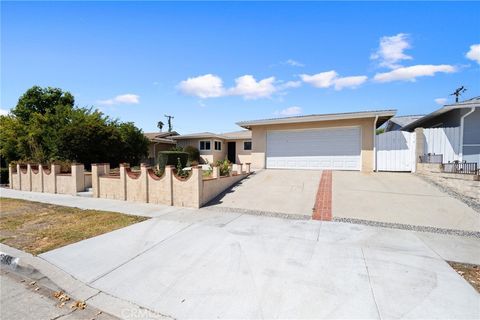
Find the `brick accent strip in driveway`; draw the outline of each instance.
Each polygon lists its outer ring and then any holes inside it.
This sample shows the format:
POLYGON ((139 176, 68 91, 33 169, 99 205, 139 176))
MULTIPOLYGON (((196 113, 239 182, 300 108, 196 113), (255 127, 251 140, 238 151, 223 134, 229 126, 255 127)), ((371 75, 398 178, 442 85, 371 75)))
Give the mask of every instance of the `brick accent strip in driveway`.
POLYGON ((313 212, 312 219, 317 220, 328 221, 332 221, 332 171, 328 170, 324 170, 322 174, 319 186, 317 193, 315 204, 313 212))

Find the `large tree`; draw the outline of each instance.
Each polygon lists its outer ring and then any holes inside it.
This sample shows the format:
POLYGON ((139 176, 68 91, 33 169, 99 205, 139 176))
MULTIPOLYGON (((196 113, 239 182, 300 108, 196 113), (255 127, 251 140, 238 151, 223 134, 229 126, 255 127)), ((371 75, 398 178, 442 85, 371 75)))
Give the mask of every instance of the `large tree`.
POLYGON ((74 96, 57 88, 42 88, 35 86, 22 95, 10 115, 0 117, 0 128, 2 132, 0 138, 0 155, 8 161, 17 160, 27 160, 39 162, 47 162, 53 160, 70 160, 88 164, 96 162, 108 162, 115 165, 121 162, 129 162, 133 165, 137 164, 147 154, 148 142, 142 131, 129 122, 123 123, 105 116, 98 110, 74 107, 74 96))

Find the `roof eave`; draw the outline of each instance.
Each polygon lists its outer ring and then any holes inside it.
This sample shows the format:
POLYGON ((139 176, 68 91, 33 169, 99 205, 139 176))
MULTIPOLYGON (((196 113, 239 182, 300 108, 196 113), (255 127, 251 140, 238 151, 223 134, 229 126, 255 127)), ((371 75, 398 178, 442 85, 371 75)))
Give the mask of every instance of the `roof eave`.
POLYGON ((252 126, 267 125, 281 124, 298 123, 313 122, 332 121, 337 120, 358 119, 365 118, 386 117, 390 118, 394 116, 397 110, 386 110, 384 111, 363 112, 355 113, 348 113, 325 115, 315 115, 300 117, 290 117, 275 119, 256 120, 250 121, 245 121, 237 122, 236 124, 246 129, 250 129, 252 126))

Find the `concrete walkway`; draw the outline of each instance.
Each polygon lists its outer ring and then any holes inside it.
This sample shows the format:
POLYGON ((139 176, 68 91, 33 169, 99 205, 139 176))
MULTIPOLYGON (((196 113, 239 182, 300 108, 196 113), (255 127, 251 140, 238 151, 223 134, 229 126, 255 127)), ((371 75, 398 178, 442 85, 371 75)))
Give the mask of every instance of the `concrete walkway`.
POLYGON ((312 211, 315 204, 315 200, 322 172, 321 171, 301 170, 276 170, 271 169, 258 171, 247 179, 243 180, 222 196, 211 202, 208 206, 219 208, 232 208, 241 210, 284 214, 296 216, 309 219, 312 215, 312 211))
POLYGON ((459 200, 447 194, 420 178, 410 173, 398 173, 388 172, 370 173, 335 171, 333 175, 333 218, 349 218, 399 224, 480 232, 480 214, 459 200))
MULTIPOLYGON (((45 253, 40 257, 104 294, 137 304, 157 313, 174 318, 472 318, 480 318, 480 295, 446 263, 443 259, 480 263, 480 244, 478 239, 431 234, 342 223, 283 219, 223 212, 216 210, 176 210, 162 212, 161 207, 154 211, 139 206, 136 212, 145 211, 156 218, 45 253)), ((113 212, 127 202, 111 201, 108 206, 113 212)), ((2 191, 2 196, 23 196, 19 191, 2 191)), ((86 205, 86 201, 99 200, 82 198, 75 201, 76 207, 86 205)), ((64 196, 48 195, 53 198, 64 196)), ((90 301, 95 302, 96 295, 90 301)))

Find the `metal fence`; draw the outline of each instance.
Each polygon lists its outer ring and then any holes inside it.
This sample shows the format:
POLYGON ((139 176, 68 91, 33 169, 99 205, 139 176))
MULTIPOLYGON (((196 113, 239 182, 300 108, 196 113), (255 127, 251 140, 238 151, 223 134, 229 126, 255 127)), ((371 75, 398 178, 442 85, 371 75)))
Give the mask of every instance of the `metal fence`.
POLYGON ((432 154, 428 153, 430 154, 425 154, 421 156, 420 157, 420 162, 423 163, 436 163, 440 164, 443 163, 443 155, 441 154, 432 154))
POLYGON ((443 164, 443 172, 449 173, 468 174, 479 174, 479 171, 477 167, 477 163, 471 163, 455 161, 443 164))

